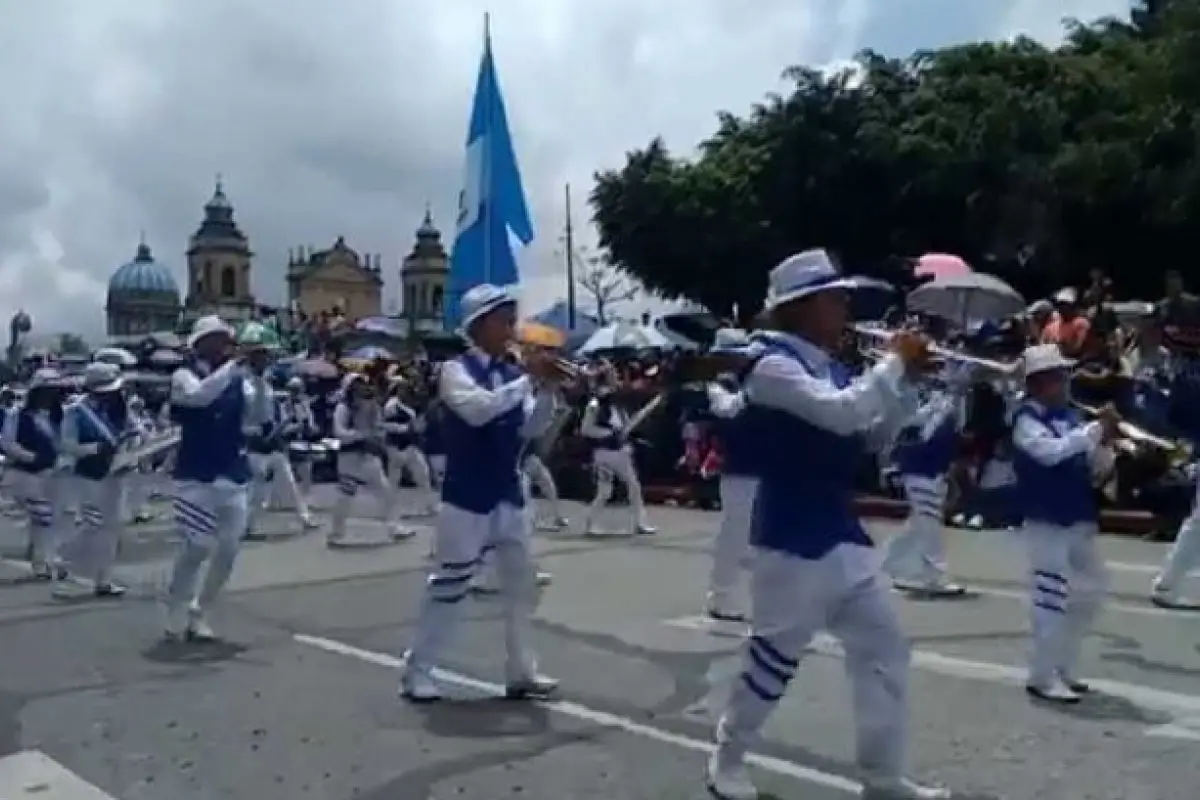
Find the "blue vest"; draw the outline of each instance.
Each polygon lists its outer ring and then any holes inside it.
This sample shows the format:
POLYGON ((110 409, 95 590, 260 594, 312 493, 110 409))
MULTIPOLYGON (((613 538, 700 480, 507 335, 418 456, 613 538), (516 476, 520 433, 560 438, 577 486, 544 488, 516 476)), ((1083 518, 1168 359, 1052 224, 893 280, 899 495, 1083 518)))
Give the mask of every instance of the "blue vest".
POLYGON ((893 451, 893 458, 902 474, 916 477, 935 478, 943 476, 947 473, 958 451, 959 435, 956 413, 951 412, 946 414, 928 438, 921 437, 923 432, 919 426, 908 427, 903 430, 893 451))
POLYGON ((249 481, 251 475, 247 455, 246 437, 243 428, 243 420, 246 409, 245 389, 241 377, 235 377, 213 403, 203 408, 172 406, 172 416, 179 425, 181 438, 173 476, 176 480, 212 483, 220 477, 242 486, 249 481))
POLYGON ((74 473, 78 476, 92 480, 101 480, 109 474, 116 448, 124 427, 124 420, 112 420, 102 411, 90 405, 90 414, 78 405, 67 410, 74 420, 78 441, 82 444, 100 444, 102 449, 99 453, 77 459, 74 468, 74 473), (108 427, 108 432, 102 431, 93 418, 92 414, 108 427))
POLYGON ((426 455, 444 455, 445 451, 444 434, 444 424, 445 410, 440 403, 434 401, 426 410, 424 416, 425 425, 421 440, 422 448, 426 455))
POLYGON ((712 415, 712 426, 720 446, 722 461, 721 469, 723 474, 734 476, 752 476, 756 473, 755 458, 756 446, 747 422, 746 408, 730 419, 712 415))
POLYGON ((1169 387, 1168 418, 1171 425, 1184 437, 1196 445, 1200 445, 1200 358, 1184 358, 1177 364, 1169 387))
POLYGON ((50 423, 53 429, 53 435, 48 435, 42 426, 50 422, 48 418, 43 422, 35 421, 35 412, 23 408, 9 413, 18 413, 16 443, 34 454, 35 458, 34 462, 26 462, 16 459, 11 459, 11 465, 21 471, 37 474, 52 468, 57 463, 58 451, 57 443, 58 429, 50 423))
POLYGON ((623 442, 613 425, 612 397, 601 397, 596 399, 599 407, 596 422, 597 427, 611 430, 610 434, 602 438, 593 438, 588 440, 594 449, 617 450, 622 448, 623 442))
MULTIPOLYGON (((504 502, 519 508, 525 505, 518 466, 524 443, 520 431, 526 419, 523 404, 519 405, 481 427, 470 426, 448 407, 444 407, 442 425, 446 458, 446 470, 442 490, 442 499, 446 504, 476 514, 488 514, 504 502)), ((504 384, 516 379, 522 374, 515 366, 496 362, 490 370, 469 353, 459 357, 458 361, 477 384, 487 388, 492 386, 490 374, 498 371, 504 384)))
MULTIPOLYGON (((385 440, 388 445, 399 450, 403 450, 415 443, 416 437, 411 428, 405 433, 390 431, 386 433, 385 440)), ((384 422, 411 426, 414 418, 412 414, 401 405, 386 418, 384 422)))
MULTIPOLYGON (((1018 447, 1014 451, 1013 466, 1017 479, 1018 508, 1026 520, 1066 527, 1081 522, 1094 522, 1099 518, 1089 460, 1087 454, 1079 454, 1053 466, 1046 466, 1036 461, 1018 447)), ((1070 408, 1042 410, 1026 402, 1016 412, 1014 423, 1023 417, 1030 417, 1059 437, 1054 425, 1068 423, 1072 429, 1082 425, 1082 418, 1077 410, 1070 408)))
MULTIPOLYGON (((752 445, 759 482, 753 510, 751 541, 755 546, 789 553, 808 560, 819 560, 842 543, 873 547, 858 518, 854 505, 857 476, 867 449, 862 435, 844 436, 830 432, 789 413, 750 403, 744 412, 747 439, 752 445)), ((780 355, 794 360, 810 374, 816 374, 788 342, 773 340, 766 347, 765 355, 780 355)), ((852 374, 844 364, 831 363, 830 372, 833 383, 838 389, 849 386, 852 374)))

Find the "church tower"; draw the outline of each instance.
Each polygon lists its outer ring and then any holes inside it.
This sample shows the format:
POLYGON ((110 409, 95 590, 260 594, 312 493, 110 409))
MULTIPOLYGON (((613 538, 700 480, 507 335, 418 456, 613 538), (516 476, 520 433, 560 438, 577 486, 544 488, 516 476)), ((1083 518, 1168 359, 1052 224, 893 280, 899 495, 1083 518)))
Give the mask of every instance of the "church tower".
POLYGON ((251 266, 253 255, 246 237, 234 220, 234 209, 223 189, 223 183, 218 175, 213 195, 204 207, 204 218, 190 240, 187 252, 188 285, 185 303, 185 320, 189 324, 199 317, 209 314, 217 314, 228 321, 235 322, 252 319, 256 303, 251 290, 251 266))
POLYGON ((400 277, 403 295, 403 316, 409 321, 410 331, 436 331, 444 329, 444 299, 449 271, 449 259, 441 240, 441 234, 432 221, 431 213, 427 207, 423 222, 416 232, 416 241, 412 250, 402 263, 400 277))

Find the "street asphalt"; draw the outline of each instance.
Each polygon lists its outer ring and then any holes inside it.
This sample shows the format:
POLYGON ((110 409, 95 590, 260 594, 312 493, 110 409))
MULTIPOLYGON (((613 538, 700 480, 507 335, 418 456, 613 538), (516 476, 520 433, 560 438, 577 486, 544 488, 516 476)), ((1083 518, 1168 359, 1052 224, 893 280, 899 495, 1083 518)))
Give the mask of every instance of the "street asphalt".
MULTIPOLYGON (((266 516, 260 530, 279 539, 246 545, 229 592, 213 618, 226 643, 203 646, 161 645, 157 596, 173 548, 165 518, 133 529, 122 551, 121 574, 135 590, 124 600, 64 604, 24 577, 22 534, 11 518, 0 523, 0 642, 0 800, 429 800, 702 799, 702 766, 711 731, 708 701, 714 681, 729 673, 740 630, 709 626, 700 616, 716 514, 665 507, 651 509, 658 536, 591 540, 572 532, 537 535, 538 565, 554 574, 538 611, 535 638, 544 671, 563 680, 559 701, 538 705, 497 700, 502 647, 495 598, 475 598, 446 665, 456 701, 416 708, 397 700, 397 663, 413 624, 427 564, 428 524, 412 541, 373 549, 329 551, 319 533, 286 537, 296 518, 279 512, 266 516)), ((1034 705, 1022 691, 1026 620, 1021 546, 1016 533, 949 531, 952 571, 977 592, 962 601, 895 599, 913 643, 911 758, 917 776, 951 786, 967 800, 1176 800, 1197 797, 1200 780, 1200 616, 1153 609, 1146 597, 1164 545, 1106 537, 1102 546, 1113 576, 1110 605, 1085 649, 1084 671, 1097 691, 1075 708, 1034 705)), ((760 786, 774 797, 831 800, 855 796, 851 722, 837 644, 821 638, 767 730, 755 767, 760 786)), ((881 542, 897 528, 882 524, 871 527, 881 542)), ((365 518, 356 524, 365 533, 379 527, 365 518)))

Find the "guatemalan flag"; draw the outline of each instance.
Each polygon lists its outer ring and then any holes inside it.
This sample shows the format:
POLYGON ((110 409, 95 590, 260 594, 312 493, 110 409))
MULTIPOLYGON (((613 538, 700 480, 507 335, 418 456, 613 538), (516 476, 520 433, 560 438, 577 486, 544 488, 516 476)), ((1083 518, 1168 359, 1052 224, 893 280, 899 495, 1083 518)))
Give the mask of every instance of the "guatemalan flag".
POLYGON ((447 327, 454 330, 461 320, 460 299, 467 290, 483 282, 506 287, 520 282, 510 236, 525 246, 532 242, 534 235, 521 178, 510 134, 505 107, 494 64, 488 23, 485 15, 485 39, 466 144, 466 163, 464 183, 459 198, 456 233, 452 248, 448 295, 445 309, 447 327))

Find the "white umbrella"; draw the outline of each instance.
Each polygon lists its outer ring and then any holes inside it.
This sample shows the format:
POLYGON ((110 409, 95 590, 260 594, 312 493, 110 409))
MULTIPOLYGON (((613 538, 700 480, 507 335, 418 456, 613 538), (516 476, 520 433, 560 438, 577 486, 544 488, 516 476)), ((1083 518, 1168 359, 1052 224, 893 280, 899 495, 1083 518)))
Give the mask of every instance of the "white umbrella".
POLYGON ((617 322, 605 326, 594 332, 579 349, 580 353, 587 355, 607 351, 625 349, 643 350, 650 349, 670 349, 673 345, 663 334, 649 326, 635 323, 617 322))
POLYGON ((932 281, 919 287, 907 296, 907 310, 921 312, 956 322, 965 328, 970 321, 1000 319, 1023 311, 1026 305, 1024 298, 1007 283, 989 274, 975 272, 949 276, 932 281))
POLYGON ((127 349, 118 347, 107 347, 97 350, 92 357, 92 361, 106 363, 125 368, 135 366, 138 362, 137 357, 127 349))

